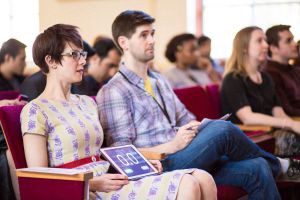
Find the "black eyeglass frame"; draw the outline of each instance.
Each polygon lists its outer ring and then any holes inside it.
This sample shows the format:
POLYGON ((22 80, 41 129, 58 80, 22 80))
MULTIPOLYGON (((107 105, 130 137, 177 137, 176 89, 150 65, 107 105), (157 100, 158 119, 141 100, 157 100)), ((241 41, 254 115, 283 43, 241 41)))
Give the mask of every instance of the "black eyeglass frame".
POLYGON ((61 54, 61 56, 65 56, 72 57, 73 59, 78 61, 80 58, 81 57, 83 57, 85 60, 87 57, 87 53, 88 55, 87 51, 70 51, 72 52, 68 52, 61 54))

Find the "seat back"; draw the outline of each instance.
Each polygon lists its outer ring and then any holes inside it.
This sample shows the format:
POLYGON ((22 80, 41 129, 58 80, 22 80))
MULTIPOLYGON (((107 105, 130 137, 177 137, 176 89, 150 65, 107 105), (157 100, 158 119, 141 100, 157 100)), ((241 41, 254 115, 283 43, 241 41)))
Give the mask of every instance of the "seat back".
POLYGON ((19 93, 20 92, 14 91, 0 91, 0 100, 7 99, 14 99, 18 97, 19 93))
MULTIPOLYGON (((88 176, 85 174, 81 174, 75 179, 70 178, 70 176, 65 177, 64 175, 54 175, 50 178, 42 173, 32 173, 34 174, 29 176, 27 175, 18 175, 18 180, 20 192, 20 199, 24 200, 39 199, 49 200, 56 199, 71 199, 75 200, 86 199, 88 192, 86 187, 90 178, 92 178, 92 173, 88 176)), ((3 130, 5 138, 12 155, 16 168, 18 169, 27 167, 24 150, 23 144, 23 140, 21 130, 20 115, 22 110, 24 106, 22 104, 17 106, 8 106, 0 107, 0 120, 3 130)))
POLYGON ((218 84, 213 84, 209 85, 205 85, 207 86, 205 88, 211 103, 213 104, 213 108, 218 115, 217 118, 221 117, 221 109, 220 92, 220 88, 218 84))
POLYGON ((200 121, 204 118, 217 119, 220 115, 217 108, 215 108, 215 106, 209 94, 203 87, 199 86, 193 86, 195 87, 182 88, 173 90, 183 104, 185 105, 187 109, 195 115, 198 121, 200 121))
POLYGON ((25 168, 27 167, 24 150, 23 144, 23 140, 21 131, 20 116, 21 111, 24 106, 22 105, 18 105, 16 106, 6 106, 0 107, 0 121, 4 134, 9 149, 10 149, 13 159, 14 162, 17 169, 21 168, 25 168))

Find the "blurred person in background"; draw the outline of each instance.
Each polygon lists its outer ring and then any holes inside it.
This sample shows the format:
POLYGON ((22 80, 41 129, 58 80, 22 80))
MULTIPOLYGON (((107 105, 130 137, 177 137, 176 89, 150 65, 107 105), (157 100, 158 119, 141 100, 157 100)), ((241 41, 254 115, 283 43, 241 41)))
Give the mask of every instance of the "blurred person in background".
POLYGON ((95 42, 93 46, 96 52, 97 57, 98 55, 98 59, 96 57, 96 63, 98 61, 100 68, 91 70, 90 71, 91 76, 97 72, 98 71, 103 72, 98 74, 100 75, 94 75, 96 80, 99 82, 103 81, 102 82, 106 83, 117 73, 121 59, 121 53, 115 44, 112 39, 108 38, 102 38, 104 39, 100 39, 96 42, 95 42))
POLYGON ((26 65, 25 59, 26 55, 25 51, 26 45, 19 41, 15 39, 10 39, 3 43, 3 44, 0 51, 0 91, 6 90, 12 90, 19 91, 21 82, 23 81, 23 72, 26 65))
MULTIPOLYGON (((281 157, 288 157, 298 155, 300 155, 300 122, 294 120, 285 113, 277 96, 272 78, 266 73, 259 68, 266 62, 267 58, 268 46, 265 35, 261 28, 252 26, 240 30, 236 35, 234 40, 232 53, 225 68, 225 77, 224 77, 221 89, 221 105, 223 114, 228 113, 232 113, 231 120, 235 123, 242 123, 248 125, 265 125, 275 127, 274 135, 276 139, 276 145, 275 154, 281 157)), ((298 167, 296 171, 300 174, 300 165, 297 165, 298 167)))
MULTIPOLYGON (((10 39, 4 42, 0 50, 0 91, 10 91, 12 90, 19 91, 20 85, 23 79, 23 71, 26 65, 25 60, 26 56, 25 51, 26 45, 15 39, 10 39)), ((11 180, 11 176, 14 176, 14 171, 9 169, 14 169, 14 164, 13 164, 9 150, 7 150, 7 145, 1 127, 0 130, 0 181, 0 200, 11 200, 15 199, 13 184, 11 180)), ((4 99, 0 101, 0 106, 6 106, 24 104, 26 103, 17 99, 10 100, 4 99)))
POLYGON ((188 87, 198 85, 205 85, 213 83, 207 72, 204 68, 201 69, 197 67, 193 69, 192 66, 197 66, 198 62, 199 52, 197 49, 197 38, 193 34, 187 33, 182 33, 184 34, 177 35, 172 38, 167 45, 165 53, 166 58, 175 65, 169 70, 164 73, 164 75, 168 80, 173 88, 188 87))
POLYGON ((117 72, 121 58, 121 54, 111 39, 102 37, 100 38, 98 37, 93 46, 95 52, 93 56, 89 60, 89 64, 87 68, 87 72, 83 79, 82 83, 72 87, 72 93, 77 94, 83 94, 91 96, 95 96, 99 90, 104 84, 108 82, 110 78, 114 76, 117 72))
POLYGON ((207 59, 207 61, 209 61, 213 68, 215 72, 219 73, 219 75, 222 75, 224 71, 224 66, 221 65, 220 61, 218 61, 212 58, 211 55, 211 39, 208 37, 204 35, 201 35, 197 40, 198 45, 198 49, 200 53, 200 56, 207 59))
POLYGON ((276 92, 281 102, 281 106, 288 115, 295 116, 300 116, 300 67, 296 67, 290 64, 291 59, 295 59, 298 58, 298 54, 297 45, 295 41, 294 42, 294 37, 290 30, 290 25, 276 25, 269 28, 266 32, 267 41, 269 45, 268 53, 270 57, 263 69, 266 72, 271 75, 275 85, 276 92))
POLYGON ((293 65, 298 66, 296 67, 300 67, 300 40, 297 41, 297 46, 298 54, 297 58, 293 60, 293 65))

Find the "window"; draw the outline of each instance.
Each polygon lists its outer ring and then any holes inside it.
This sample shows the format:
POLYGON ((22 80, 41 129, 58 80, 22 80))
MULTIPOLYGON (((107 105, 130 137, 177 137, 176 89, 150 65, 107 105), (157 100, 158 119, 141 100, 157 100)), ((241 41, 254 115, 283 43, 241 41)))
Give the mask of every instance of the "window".
POLYGON ((6 41, 10 38, 14 38, 18 40, 27 45, 26 52, 27 56, 26 60, 32 62, 32 53, 31 48, 36 36, 39 32, 39 13, 38 0, 1 0, 0 12, 1 24, 0 44, 6 41))
POLYGON ((291 30, 294 35, 296 40, 300 40, 300 0, 225 0, 202 0, 203 4, 203 25, 202 29, 204 34, 212 38, 212 57, 217 58, 228 58, 231 52, 233 39, 237 31, 247 26, 255 25, 260 27, 264 30, 274 25, 283 24, 292 25, 291 30))

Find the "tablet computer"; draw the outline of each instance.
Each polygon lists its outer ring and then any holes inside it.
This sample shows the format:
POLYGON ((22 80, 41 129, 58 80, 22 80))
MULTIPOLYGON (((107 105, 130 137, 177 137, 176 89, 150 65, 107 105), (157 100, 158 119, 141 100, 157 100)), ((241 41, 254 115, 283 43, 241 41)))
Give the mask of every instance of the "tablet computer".
POLYGON ((154 166, 132 145, 127 145, 123 146, 113 147, 104 148, 100 149, 100 150, 102 154, 112 165, 118 172, 124 175, 128 176, 129 181, 130 180, 135 180, 149 175, 158 174, 158 172, 154 166))

